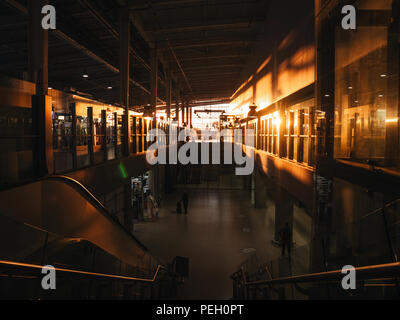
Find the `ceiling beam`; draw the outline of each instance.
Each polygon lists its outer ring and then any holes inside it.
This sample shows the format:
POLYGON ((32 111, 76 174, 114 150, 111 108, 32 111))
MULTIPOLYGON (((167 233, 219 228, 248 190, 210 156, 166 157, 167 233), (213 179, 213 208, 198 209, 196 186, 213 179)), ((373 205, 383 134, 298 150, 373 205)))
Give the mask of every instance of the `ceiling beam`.
MULTIPOLYGON (((256 41, 254 40, 243 40, 241 39, 228 41, 221 39, 222 40, 206 41, 198 41, 183 43, 185 42, 179 42, 171 43, 171 48, 174 49, 185 49, 199 47, 209 47, 232 46, 230 47, 237 46, 245 46, 249 44, 249 43, 253 43, 256 41)), ((164 44, 159 47, 159 50, 169 50, 170 48, 164 44)))
POLYGON ((247 56, 250 53, 245 54, 245 53, 241 54, 222 55, 208 56, 181 56, 180 58, 182 62, 187 61, 211 60, 226 59, 241 59, 247 56))
MULTIPOLYGON (((186 4, 202 3, 205 0, 174 0, 176 1, 171 1, 151 2, 151 6, 163 6, 168 5, 172 6, 186 4)), ((145 9, 150 7, 150 2, 147 0, 128 0, 128 5, 129 9, 134 10, 141 9, 145 9)))
POLYGON ((197 65, 185 66, 185 69, 187 73, 188 73, 199 70, 208 69, 213 69, 213 70, 221 68, 223 69, 226 68, 239 68, 244 65, 236 63, 238 64, 217 64, 207 65, 203 64, 201 65, 197 65))
POLYGON ((214 30, 218 30, 223 29, 221 30, 243 29, 247 29, 258 25, 261 19, 257 19, 256 21, 252 20, 253 21, 245 21, 225 23, 214 23, 205 25, 200 22, 198 24, 194 24, 185 26, 181 26, 169 27, 158 30, 152 30, 148 29, 148 31, 154 32, 156 34, 172 34, 188 32, 203 31, 214 30))

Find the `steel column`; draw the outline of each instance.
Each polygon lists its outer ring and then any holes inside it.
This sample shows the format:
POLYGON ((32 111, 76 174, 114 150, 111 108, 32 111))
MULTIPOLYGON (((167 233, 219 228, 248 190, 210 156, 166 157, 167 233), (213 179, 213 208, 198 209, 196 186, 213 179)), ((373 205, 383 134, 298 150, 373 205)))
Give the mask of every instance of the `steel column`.
POLYGON ((36 137, 33 143, 33 158, 34 168, 36 176, 40 177, 53 173, 54 169, 53 157, 52 134, 52 111, 51 100, 48 95, 48 31, 43 29, 41 21, 43 17, 41 11, 43 6, 49 3, 47 0, 39 0, 35 1, 29 1, 28 12, 29 17, 28 28, 28 50, 29 54, 28 59, 28 76, 30 81, 36 84, 36 95, 32 96, 32 129, 33 133, 36 137))
POLYGON ((158 62, 157 49, 155 48, 151 48, 150 51, 151 68, 150 75, 150 93, 151 91, 150 100, 150 107, 154 117, 156 117, 158 86, 158 62))
POLYGON ((167 119, 165 120, 169 121, 170 120, 172 99, 172 83, 171 72, 172 71, 168 70, 167 74, 167 78, 166 95, 166 101, 167 115, 167 119))
POLYGON ((120 101, 121 105, 125 107, 125 110, 123 118, 123 135, 124 135, 122 148, 122 152, 124 156, 129 156, 130 152, 130 135, 129 116, 130 94, 130 88, 129 84, 130 74, 130 48, 131 34, 129 12, 127 8, 122 8, 120 11, 120 67, 120 101))
POLYGON ((28 29, 28 41, 29 43, 28 48, 29 52, 28 65, 28 73, 29 81, 36 84, 36 95, 47 95, 48 91, 48 31, 42 28, 42 20, 43 16, 41 12, 43 6, 48 5, 48 0, 37 0, 35 1, 28 1, 28 12, 29 16, 28 29))

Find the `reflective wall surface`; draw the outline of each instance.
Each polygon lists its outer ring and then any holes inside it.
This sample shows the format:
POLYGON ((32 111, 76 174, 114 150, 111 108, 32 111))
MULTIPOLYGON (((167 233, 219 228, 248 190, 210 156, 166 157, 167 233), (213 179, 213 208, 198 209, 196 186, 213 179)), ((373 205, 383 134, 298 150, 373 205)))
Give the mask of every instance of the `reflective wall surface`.
POLYGON ((360 23, 355 31, 349 32, 338 27, 335 33, 335 134, 334 154, 336 158, 343 158, 363 162, 372 161, 378 165, 393 167, 399 169, 398 157, 392 153, 397 149, 398 154, 397 138, 393 141, 392 129, 398 130, 398 112, 399 108, 398 93, 398 45, 398 41, 393 38, 393 31, 391 26, 396 20, 392 11, 392 1, 359 1, 358 8, 361 12, 360 23), (363 15, 369 17, 368 21, 364 23, 362 19, 363 15))

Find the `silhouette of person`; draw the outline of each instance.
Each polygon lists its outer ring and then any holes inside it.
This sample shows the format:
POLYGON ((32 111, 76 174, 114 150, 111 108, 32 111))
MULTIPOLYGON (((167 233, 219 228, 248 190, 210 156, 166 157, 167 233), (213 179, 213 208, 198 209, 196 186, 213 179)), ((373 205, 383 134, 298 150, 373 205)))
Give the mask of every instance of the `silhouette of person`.
POLYGON ((182 199, 183 204, 185 212, 186 216, 187 215, 188 207, 189 197, 187 193, 184 193, 182 199))
POLYGON ((182 201, 178 201, 176 205, 176 210, 177 214, 181 214, 182 213, 181 202, 182 201))
POLYGON ((282 228, 280 234, 281 232, 282 250, 282 256, 285 256, 285 252, 287 248, 288 256, 290 257, 292 237, 291 233, 291 229, 289 225, 289 223, 286 223, 284 227, 282 228))

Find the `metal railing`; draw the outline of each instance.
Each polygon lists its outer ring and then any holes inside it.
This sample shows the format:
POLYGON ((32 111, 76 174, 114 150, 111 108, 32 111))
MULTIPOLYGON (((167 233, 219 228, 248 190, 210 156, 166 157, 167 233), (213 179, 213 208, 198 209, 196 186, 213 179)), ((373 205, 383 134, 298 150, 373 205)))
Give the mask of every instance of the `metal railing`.
POLYGON ((253 274, 249 275, 243 267, 240 271, 234 273, 231 277, 234 283, 233 288, 233 299, 240 300, 279 299, 277 300, 294 299, 340 299, 357 298, 362 299, 366 298, 378 299, 382 298, 399 299, 400 297, 397 285, 397 278, 400 274, 400 262, 386 264, 358 267, 354 269, 356 277, 356 289, 347 291, 342 288, 341 283, 345 275, 341 270, 337 270, 285 277, 272 278, 269 268, 265 267, 264 274, 269 279, 252 281, 248 279, 262 274, 261 270, 257 275, 253 274), (383 294, 384 289, 388 292, 388 288, 393 290, 387 294, 383 294), (380 290, 377 292, 370 293, 371 288, 380 290), (301 287, 300 284, 305 284, 309 287, 301 287))
MULTIPOLYGON (((156 270, 152 278, 144 278, 124 276, 120 275, 91 272, 80 270, 69 269, 54 267, 54 270, 58 273, 64 273, 72 275, 87 277, 102 278, 107 279, 128 281, 143 282, 151 283, 155 283, 161 270, 170 271, 162 265, 158 265, 156 270)), ((10 261, 0 260, 0 266, 4 266, 18 269, 33 270, 41 270, 46 268, 46 266, 37 265, 33 264, 10 261)))

